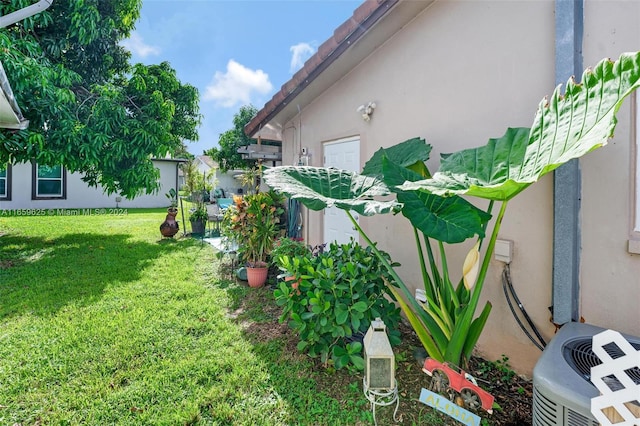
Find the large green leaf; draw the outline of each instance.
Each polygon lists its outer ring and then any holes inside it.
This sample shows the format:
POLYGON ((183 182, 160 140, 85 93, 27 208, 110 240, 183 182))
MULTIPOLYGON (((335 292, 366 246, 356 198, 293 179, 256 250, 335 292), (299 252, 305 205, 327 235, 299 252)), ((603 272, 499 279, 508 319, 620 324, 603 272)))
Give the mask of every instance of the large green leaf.
POLYGON ((388 213, 400 207, 396 201, 382 201, 376 200, 372 197, 391 195, 388 187, 381 181, 373 177, 363 176, 351 171, 332 168, 323 168, 304 166, 282 166, 268 169, 264 174, 265 182, 272 188, 298 200, 312 210, 321 210, 325 208, 334 206, 344 210, 353 210, 364 216, 369 216, 381 213, 388 213))
POLYGON ((462 151, 444 158, 438 172, 430 179, 403 185, 403 190, 420 189, 442 195, 454 193, 471 195, 494 200, 509 200, 546 174, 572 159, 578 158, 587 153, 606 144, 618 122, 615 116, 625 98, 640 85, 640 52, 623 54, 618 61, 603 60, 593 69, 585 70, 580 85, 570 78, 563 96, 559 85, 550 98, 541 101, 531 129, 524 140, 524 129, 509 129, 501 139, 489 141, 486 146, 462 151))
POLYGON ((483 330, 489 316, 492 306, 491 302, 486 302, 485 306, 479 317, 476 318, 472 323, 470 327, 463 346, 462 358, 468 360, 471 358, 472 352, 483 330))
POLYGON ((396 288, 390 285, 388 287, 392 294, 394 295, 402 310, 405 314, 420 341, 430 357, 442 362, 445 360, 443 352, 434 340, 428 328, 420 319, 416 312, 406 303, 396 288))
MULTIPOLYGON (((403 205, 402 214, 417 228, 427 236, 448 243, 457 243, 477 235, 484 238, 484 225, 492 216, 481 210, 459 196, 449 197, 444 197, 421 191, 402 191, 395 189, 398 201, 403 205)), ((385 183, 391 188, 405 181, 413 181, 421 179, 421 176, 384 158, 382 162, 385 183)))
MULTIPOLYGON (((384 175, 383 166, 383 158, 387 158, 394 163, 414 171, 423 179, 430 177, 429 173, 424 162, 428 160, 432 149, 431 145, 426 144, 425 140, 421 138, 413 138, 388 148, 381 148, 366 162, 362 172, 363 175, 372 176, 380 178, 384 175)), ((390 184, 385 180, 388 186, 390 184)))

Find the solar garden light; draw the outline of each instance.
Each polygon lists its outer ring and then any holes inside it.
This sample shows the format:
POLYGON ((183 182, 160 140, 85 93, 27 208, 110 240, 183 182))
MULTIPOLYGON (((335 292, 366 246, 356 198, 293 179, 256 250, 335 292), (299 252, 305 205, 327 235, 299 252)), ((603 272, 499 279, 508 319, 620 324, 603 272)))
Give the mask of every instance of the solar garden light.
POLYGON ((235 263, 237 256, 237 252, 234 250, 232 250, 228 252, 231 262, 231 277, 233 277, 235 265, 235 263))
POLYGON ((365 395, 371 404, 374 421, 376 425, 375 412, 376 406, 388 406, 396 402, 396 407, 392 416, 396 421, 396 415, 399 405, 397 382, 395 378, 395 357, 386 332, 386 326, 380 318, 376 318, 371 324, 364 338, 363 344, 364 348, 364 365, 363 390, 365 395))

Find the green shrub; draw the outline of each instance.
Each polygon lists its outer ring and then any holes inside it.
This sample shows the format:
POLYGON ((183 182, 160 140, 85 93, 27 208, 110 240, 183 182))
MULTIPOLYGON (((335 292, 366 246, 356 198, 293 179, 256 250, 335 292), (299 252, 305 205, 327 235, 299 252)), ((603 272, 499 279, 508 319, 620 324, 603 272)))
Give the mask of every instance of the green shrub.
POLYGON ((330 244, 329 249, 315 256, 308 254, 302 257, 280 256, 280 264, 292 280, 281 282, 274 292, 277 304, 284 308, 279 322, 289 321, 289 325, 300 337, 298 349, 322 360, 326 364, 332 363, 338 369, 347 366, 354 366, 358 369, 363 369, 362 346, 357 337, 362 337, 369 327, 371 320, 379 317, 385 322, 392 345, 400 344, 400 334, 397 328, 400 318, 400 309, 390 300, 391 296, 385 283, 394 281, 370 247, 363 247, 352 240, 349 244, 330 244))
POLYGON ((282 237, 276 241, 271 252, 271 257, 272 263, 282 270, 286 270, 280 265, 280 259, 286 256, 292 258, 305 256, 311 254, 311 249, 303 241, 286 237, 282 237))

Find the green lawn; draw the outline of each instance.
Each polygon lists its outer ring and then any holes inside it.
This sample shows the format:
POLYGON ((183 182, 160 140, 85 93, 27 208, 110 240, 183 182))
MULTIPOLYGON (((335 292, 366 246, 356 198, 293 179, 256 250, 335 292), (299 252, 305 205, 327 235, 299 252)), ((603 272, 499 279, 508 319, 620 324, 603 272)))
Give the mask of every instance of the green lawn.
POLYGON ((128 215, 98 215, 23 217, 0 216, 0 425, 108 425, 175 425, 198 424, 233 425, 326 424, 370 424, 371 414, 360 389, 360 376, 352 376, 337 390, 342 396, 334 398, 318 388, 311 361, 290 350, 284 335, 257 339, 251 333, 251 325, 273 320, 275 313, 260 309, 260 298, 271 303, 272 294, 267 288, 254 290, 221 276, 213 248, 197 239, 181 238, 162 240, 158 229, 166 214, 162 210, 128 210, 128 215), (251 295, 257 302, 253 308, 237 313, 240 303, 251 295))

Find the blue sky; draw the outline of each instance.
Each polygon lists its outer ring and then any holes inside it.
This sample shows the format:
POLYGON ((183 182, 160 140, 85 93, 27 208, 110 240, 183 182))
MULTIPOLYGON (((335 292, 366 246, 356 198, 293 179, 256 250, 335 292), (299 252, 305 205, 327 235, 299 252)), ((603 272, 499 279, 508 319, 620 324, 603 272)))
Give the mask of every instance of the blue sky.
POLYGON ((350 17, 355 9, 361 4, 360 0, 143 0, 141 16, 131 37, 122 44, 132 52, 132 63, 156 64, 167 60, 175 70, 180 81, 197 87, 200 93, 200 110, 204 117, 199 131, 200 141, 186 145, 195 156, 216 145, 220 134, 233 127, 232 117, 242 106, 250 103, 260 109, 302 65, 333 32, 337 27, 350 17))

